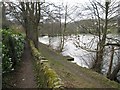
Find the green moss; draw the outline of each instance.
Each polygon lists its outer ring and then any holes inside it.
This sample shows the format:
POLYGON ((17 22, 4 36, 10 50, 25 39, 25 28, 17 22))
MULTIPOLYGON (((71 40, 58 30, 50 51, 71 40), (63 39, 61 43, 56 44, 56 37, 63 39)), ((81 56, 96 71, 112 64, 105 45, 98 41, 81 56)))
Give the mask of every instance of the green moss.
POLYGON ((34 62, 34 66, 35 70, 34 68, 36 74, 37 86, 40 88, 58 88, 62 86, 63 86, 63 84, 61 80, 53 69, 50 68, 52 67, 50 67, 48 62, 41 61, 42 59, 41 55, 37 49, 35 47, 32 41, 30 41, 30 43, 32 54, 35 60, 34 62))
POLYGON ((58 78, 58 76, 55 71, 50 68, 51 67, 47 65, 49 64, 44 64, 46 63, 42 64, 42 70, 46 79, 47 79, 47 83, 48 87, 52 88, 57 87, 62 85, 61 79, 58 78))

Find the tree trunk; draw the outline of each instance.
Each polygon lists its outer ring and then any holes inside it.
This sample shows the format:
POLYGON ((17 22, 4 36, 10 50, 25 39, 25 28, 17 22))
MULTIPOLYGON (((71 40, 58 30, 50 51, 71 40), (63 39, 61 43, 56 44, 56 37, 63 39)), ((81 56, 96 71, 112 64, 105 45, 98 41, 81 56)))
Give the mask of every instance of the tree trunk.
POLYGON ((120 33, 120 15, 118 18, 118 33, 120 33))
POLYGON ((65 36, 67 25, 67 12, 68 14, 67 9, 68 9, 66 4, 65 11, 65 17, 64 28, 62 32, 61 45, 60 51, 62 52, 62 51, 64 47, 65 40, 65 36))
POLYGON ((30 21, 27 27, 27 31, 26 29, 27 33, 25 34, 27 34, 27 38, 33 41, 35 45, 35 46, 38 50, 38 31, 37 26, 36 26, 31 22, 30 21))
POLYGON ((120 61, 117 66, 115 68, 112 73, 108 78, 111 80, 115 80, 117 76, 118 71, 119 73, 120 67, 120 61))
POLYGON ((107 77, 109 77, 111 73, 112 69, 113 60, 114 54, 114 47, 112 45, 112 49, 110 62, 109 68, 107 73, 107 77))
POLYGON ((22 9, 21 8, 22 12, 22 15, 24 22, 22 22, 23 25, 26 31, 26 37, 34 42, 36 48, 38 49, 38 28, 40 20, 41 14, 41 5, 43 5, 39 3, 41 2, 20 2, 21 7, 22 9))
POLYGON ((98 44, 98 50, 96 54, 96 58, 95 62, 93 66, 93 70, 94 70, 99 73, 101 73, 102 66, 103 58, 104 50, 101 44, 98 44))
POLYGON ((8 23, 6 17, 6 13, 5 12, 6 8, 4 2, 2 2, 2 29, 8 29, 9 25, 8 27, 8 23))
POLYGON ((97 49, 96 59, 95 64, 93 68, 96 72, 101 73, 102 65, 104 52, 105 46, 104 47, 106 40, 107 31, 108 25, 108 12, 109 6, 109 2, 106 2, 105 5, 105 10, 106 8, 105 15, 105 27, 103 33, 102 39, 100 40, 99 41, 97 49))

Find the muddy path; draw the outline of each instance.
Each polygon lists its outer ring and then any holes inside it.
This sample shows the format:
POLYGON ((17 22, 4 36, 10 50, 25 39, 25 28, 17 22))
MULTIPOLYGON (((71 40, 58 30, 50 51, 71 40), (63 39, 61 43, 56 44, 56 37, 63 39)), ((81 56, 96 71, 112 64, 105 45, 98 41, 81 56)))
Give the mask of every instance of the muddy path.
POLYGON ((35 79, 35 75, 33 69, 32 61, 32 57, 30 51, 30 49, 27 43, 25 45, 25 49, 23 54, 22 59, 19 66, 17 66, 17 69, 9 74, 9 75, 6 77, 10 79, 6 80, 7 89, 8 88, 36 88, 37 87, 35 79))

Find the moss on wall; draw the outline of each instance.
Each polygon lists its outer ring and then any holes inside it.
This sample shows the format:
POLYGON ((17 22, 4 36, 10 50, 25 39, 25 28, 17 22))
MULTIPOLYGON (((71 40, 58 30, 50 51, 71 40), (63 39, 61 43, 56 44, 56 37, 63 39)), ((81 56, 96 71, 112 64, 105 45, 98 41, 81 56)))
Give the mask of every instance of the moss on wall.
POLYGON ((52 89, 57 88, 61 88, 62 89, 64 84, 63 83, 54 70, 50 68, 52 67, 49 66, 48 60, 42 60, 43 58, 40 53, 34 46, 33 42, 31 40, 30 42, 31 52, 34 58, 34 61, 33 61, 36 74, 36 78, 38 87, 41 88, 54 88, 52 89))

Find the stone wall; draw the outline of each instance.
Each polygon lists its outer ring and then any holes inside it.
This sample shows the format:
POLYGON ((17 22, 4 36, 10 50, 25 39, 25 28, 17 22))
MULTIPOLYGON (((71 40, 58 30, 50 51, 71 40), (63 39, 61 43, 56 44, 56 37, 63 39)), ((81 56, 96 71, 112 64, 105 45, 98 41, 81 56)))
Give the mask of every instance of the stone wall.
POLYGON ((36 75, 36 79, 38 87, 39 88, 59 88, 63 89, 63 85, 65 85, 63 83, 54 70, 52 69, 51 68, 48 62, 48 60, 45 60, 45 58, 41 56, 40 52, 36 49, 32 41, 30 41, 30 44, 31 52, 33 56, 34 60, 33 59, 34 68, 36 75))

